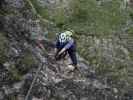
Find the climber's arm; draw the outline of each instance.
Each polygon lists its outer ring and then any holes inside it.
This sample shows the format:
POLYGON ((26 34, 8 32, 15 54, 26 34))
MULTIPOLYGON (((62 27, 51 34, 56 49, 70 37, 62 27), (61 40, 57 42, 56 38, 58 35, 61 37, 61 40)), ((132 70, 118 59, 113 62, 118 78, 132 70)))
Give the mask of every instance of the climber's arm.
POLYGON ((44 47, 42 41, 38 40, 37 43, 39 48, 44 49, 44 47))
POLYGON ((73 39, 69 41, 66 45, 58 54, 60 55, 61 54, 68 49, 74 44, 74 40, 73 39))
POLYGON ((72 39, 66 44, 67 45, 63 48, 68 49, 74 44, 74 40, 72 39))

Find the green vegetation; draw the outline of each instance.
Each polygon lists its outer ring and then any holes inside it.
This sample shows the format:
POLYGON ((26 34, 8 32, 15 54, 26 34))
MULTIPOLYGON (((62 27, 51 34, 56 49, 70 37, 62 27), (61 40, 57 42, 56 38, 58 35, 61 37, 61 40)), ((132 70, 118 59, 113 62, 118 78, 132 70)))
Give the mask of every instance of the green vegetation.
MULTIPOLYGON (((8 54, 8 41, 6 37, 5 38, 4 33, 0 33, 0 42, 1 40, 0 45, 0 63, 2 64, 6 62, 7 60, 8 62, 7 52, 8 54)), ((11 67, 10 65, 10 70, 9 71, 11 75, 11 80, 15 80, 16 81, 21 79, 21 76, 18 71, 17 68, 16 69, 14 65, 12 65, 11 67)))
POLYGON ((99 35, 107 35, 111 34, 115 31, 120 29, 122 25, 124 25, 126 23, 128 16, 127 16, 125 11, 121 11, 120 6, 120 1, 115 0, 117 1, 112 0, 111 2, 106 2, 104 3, 100 6, 98 6, 97 2, 94 0, 76 0, 74 1, 76 2, 72 3, 73 11, 72 18, 70 23, 68 23, 68 26, 73 28, 78 31, 86 33, 91 33, 99 35))
POLYGON ((10 68, 9 73, 10 71, 11 76, 11 80, 16 81, 18 81, 22 79, 22 76, 18 70, 15 65, 11 65, 10 68))
POLYGON ((128 29, 127 32, 132 38, 133 34, 133 27, 132 27, 128 29))
POLYGON ((8 43, 7 38, 2 34, 4 33, 0 33, 0 42, 1 40, 0 45, 0 63, 2 64, 7 60, 7 56, 5 55, 7 55, 8 47, 7 48, 8 43))
POLYGON ((63 24, 64 25, 68 19, 67 18, 66 14, 64 13, 66 13, 64 9, 56 8, 54 8, 54 9, 51 13, 47 7, 43 7, 40 5, 39 4, 36 0, 31 0, 32 3, 35 9, 40 16, 41 14, 41 18, 42 17, 45 19, 51 20, 51 21, 55 22, 57 26, 61 28, 63 24))
POLYGON ((36 0, 28 0, 31 1, 34 6, 34 7, 38 14, 40 14, 42 17, 47 19, 48 17, 49 19, 49 13, 47 9, 42 7, 43 6, 40 6, 36 0))
POLYGON ((18 65, 18 67, 19 73, 23 75, 24 74, 28 72, 31 68, 32 67, 36 65, 35 59, 34 58, 31 52, 26 52, 23 57, 20 61, 18 65))
POLYGON ((57 27, 62 28, 63 28, 63 26, 67 23, 68 19, 68 18, 65 13, 64 9, 59 9, 61 8, 57 9, 56 8, 56 13, 55 11, 51 19, 51 20, 56 23, 57 27))
POLYGON ((121 1, 117 0, 113 0, 109 2, 104 2, 100 5, 98 5, 98 2, 94 0, 75 0, 71 1, 69 7, 72 10, 67 12, 65 11, 68 11, 64 8, 57 8, 55 7, 52 11, 52 12, 46 7, 41 6, 37 1, 38 0, 31 0, 38 14, 42 16, 44 18, 52 21, 56 23, 57 27, 61 28, 62 30, 70 28, 76 30, 77 33, 83 33, 87 36, 89 34, 95 34, 95 36, 100 36, 104 37, 109 35, 115 32, 116 31, 121 30, 121 29, 127 21, 129 18, 129 10, 127 13, 127 10, 122 10, 120 7, 121 1))
POLYGON ((130 57, 133 61, 133 53, 130 53, 130 57))
POLYGON ((128 10, 129 15, 132 20, 133 20, 133 8, 131 7, 129 7, 128 10))
POLYGON ((31 67, 35 66, 36 62, 35 64, 35 59, 34 58, 30 52, 26 52, 22 59, 19 59, 18 63, 17 61, 16 64, 11 65, 10 68, 9 73, 10 71, 11 76, 11 80, 16 81, 17 81, 21 80, 23 75, 27 73, 31 68, 31 67))
POLYGON ((31 0, 34 5, 34 6, 39 14, 44 18, 51 20, 55 22, 59 28, 70 28, 70 27, 79 32, 87 33, 91 33, 101 35, 106 35, 110 34, 115 31, 120 30, 120 29, 126 22, 128 18, 126 11, 122 11, 120 8, 120 1, 113 1, 103 3, 100 7, 97 3, 97 1, 93 0, 73 0, 70 5, 72 12, 69 13, 64 10, 66 9, 55 8, 52 14, 51 15, 46 7, 44 8, 38 4, 36 0, 31 0))

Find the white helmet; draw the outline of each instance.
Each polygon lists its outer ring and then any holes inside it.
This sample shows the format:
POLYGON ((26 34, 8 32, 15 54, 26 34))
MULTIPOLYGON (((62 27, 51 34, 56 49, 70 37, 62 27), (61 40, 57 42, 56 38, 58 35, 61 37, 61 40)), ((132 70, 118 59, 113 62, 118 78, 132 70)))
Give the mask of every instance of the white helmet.
POLYGON ((59 42, 63 43, 70 40, 72 35, 73 35, 73 32, 71 31, 66 31, 62 33, 59 35, 59 42))
POLYGON ((65 34, 69 37, 71 37, 73 35, 73 31, 71 30, 69 31, 65 31, 65 34))
POLYGON ((67 41, 67 37, 66 33, 61 33, 59 36, 59 42, 63 43, 67 41))

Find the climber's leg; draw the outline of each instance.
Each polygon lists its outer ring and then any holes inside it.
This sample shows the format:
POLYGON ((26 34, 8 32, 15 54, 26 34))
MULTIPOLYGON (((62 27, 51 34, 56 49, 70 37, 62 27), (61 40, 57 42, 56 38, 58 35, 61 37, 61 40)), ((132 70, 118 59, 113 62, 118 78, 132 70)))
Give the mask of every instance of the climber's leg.
POLYGON ((72 62, 72 65, 76 66, 77 64, 77 62, 76 51, 71 49, 68 49, 68 52, 72 62))

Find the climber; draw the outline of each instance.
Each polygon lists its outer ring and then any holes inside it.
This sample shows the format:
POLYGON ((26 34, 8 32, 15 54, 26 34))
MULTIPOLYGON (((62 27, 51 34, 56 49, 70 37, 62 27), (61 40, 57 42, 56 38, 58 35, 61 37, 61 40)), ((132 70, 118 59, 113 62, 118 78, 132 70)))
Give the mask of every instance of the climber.
POLYGON ((56 45, 55 52, 56 52, 55 57, 56 60, 59 60, 65 57, 67 53, 68 53, 71 59, 72 63, 67 66, 72 70, 74 70, 78 67, 76 67, 77 65, 76 50, 76 43, 72 36, 73 36, 74 31, 72 30, 69 31, 66 31, 62 33, 59 34, 56 41, 56 45))

